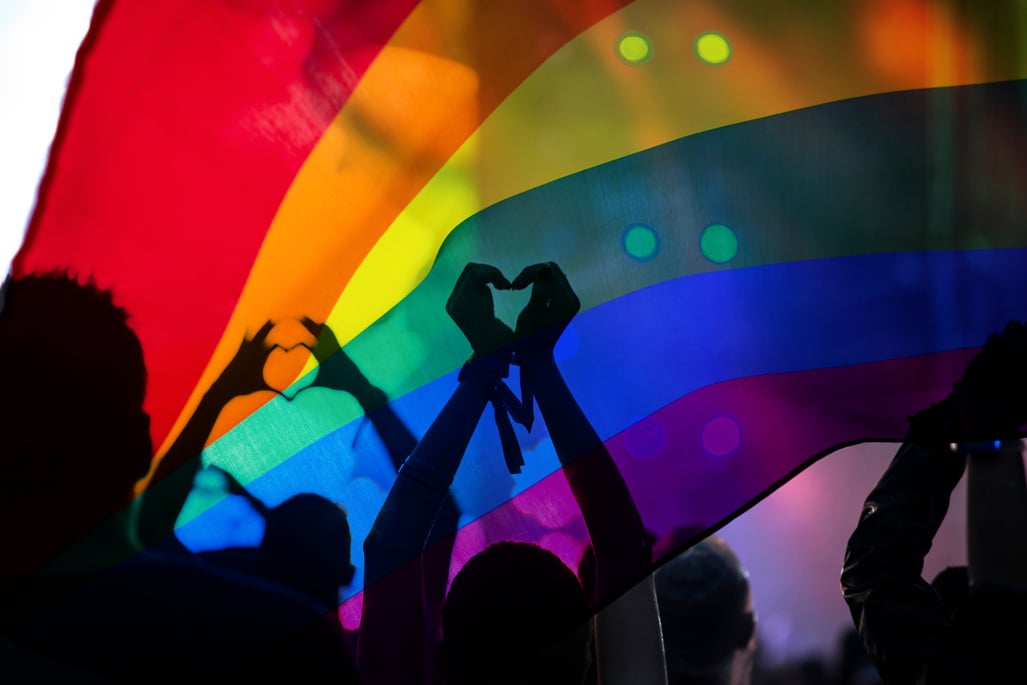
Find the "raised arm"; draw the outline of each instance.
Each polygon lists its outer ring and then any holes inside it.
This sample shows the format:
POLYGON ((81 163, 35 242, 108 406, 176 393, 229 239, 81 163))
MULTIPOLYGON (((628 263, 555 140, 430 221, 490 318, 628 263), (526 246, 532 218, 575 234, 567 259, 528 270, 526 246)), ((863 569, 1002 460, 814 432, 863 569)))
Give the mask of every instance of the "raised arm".
POLYGON ((1024 550, 1017 533, 1027 526, 1023 468, 1018 455, 1000 454, 993 447, 995 441, 1016 439, 1026 416, 1023 390, 1027 377, 1027 337, 1021 324, 1013 323, 1003 334, 990 338, 983 351, 975 357, 948 397, 913 417, 905 440, 885 474, 867 499, 858 523, 848 543, 841 580, 843 593, 867 650, 886 682, 949 683, 979 677, 990 660, 980 657, 1002 632, 967 613, 990 602, 988 595, 998 586, 1004 586, 1005 600, 1023 601, 1015 586, 1025 577, 1024 550), (946 513, 951 491, 961 478, 967 460, 971 466, 968 487, 968 546, 971 577, 984 593, 954 614, 921 576, 924 558, 946 513), (967 629, 968 621, 977 621, 974 628, 967 629))
POLYGON ((394 412, 388 402, 385 392, 373 384, 342 348, 330 327, 305 317, 300 323, 318 340, 312 351, 318 363, 317 373, 311 387, 322 387, 348 393, 357 401, 366 416, 371 422, 384 445, 394 467, 398 469, 417 443, 411 431, 394 412))
MULTIPOLYGON (((358 403, 384 445, 394 468, 398 471, 417 443, 414 435, 388 402, 386 392, 374 385, 340 345, 329 326, 304 317, 302 323, 317 340, 313 353, 318 362, 318 372, 311 387, 323 387, 349 393, 358 403)), ((443 602, 449 578, 450 554, 441 551, 424 558, 422 570, 423 597, 428 620, 435 620, 443 602)), ((451 493, 448 491, 436 516, 426 545, 452 545, 461 513, 451 493)))
POLYGON ((513 332, 495 317, 490 286, 509 288, 509 282, 493 267, 469 263, 462 274, 447 304, 447 311, 471 343, 474 354, 459 376, 459 385, 419 443, 404 462, 364 544, 365 560, 365 585, 358 654, 362 675, 368 683, 421 683, 424 678, 421 656, 425 642, 420 556, 435 519, 448 496, 449 488, 494 386, 507 371, 504 355, 508 355, 513 332))
POLYGON ((904 443, 877 485, 867 497, 856 527, 848 542, 841 579, 843 595, 868 653, 886 682, 915 682, 927 663, 942 650, 952 632, 948 612, 931 586, 921 575, 924 559, 947 512, 951 491, 962 477, 964 462, 962 455, 950 449, 956 420, 954 399, 950 398, 913 417, 904 443))
MULTIPOLYGON (((389 404, 385 392, 373 384, 341 347, 330 328, 324 324, 319 324, 306 317, 302 322, 309 332, 318 339, 313 352, 319 364, 317 375, 311 387, 324 387, 350 393, 358 403, 383 443, 394 467, 398 471, 417 443, 413 434, 389 404)), ((431 542, 439 542, 452 538, 460 513, 453 497, 447 493, 431 535, 431 542)), ((448 578, 448 564, 438 572, 448 578)))
POLYGON ((517 320, 516 361, 520 364, 524 390, 534 394, 557 454, 588 529, 596 559, 596 595, 599 602, 608 600, 616 593, 623 592, 647 575, 651 561, 650 546, 637 508, 620 472, 608 451, 568 387, 556 364, 553 353, 556 342, 581 305, 561 269, 554 262, 527 267, 514 281, 514 288, 532 287, 531 299, 517 320))
POLYGON ((173 536, 176 521, 191 491, 196 474, 202 467, 202 452, 221 412, 228 403, 236 397, 260 391, 273 391, 264 380, 263 370, 272 349, 266 340, 274 325, 268 320, 253 337, 244 339, 234 357, 200 400, 199 404, 180 434, 159 463, 145 491, 137 503, 136 520, 136 531, 141 543, 146 546, 173 543, 173 536))
POLYGON ((527 267, 513 282, 514 288, 533 287, 529 302, 517 320, 516 360, 520 364, 525 392, 534 394, 566 477, 590 534, 596 569, 594 605, 608 604, 596 617, 596 650, 600 683, 630 683, 657 684, 667 682, 658 609, 650 572, 651 550, 637 507, 617 466, 560 374, 552 352, 558 339, 581 305, 562 270, 554 262, 527 267))
POLYGON ((990 336, 982 352, 973 359, 956 391, 960 399, 961 418, 973 443, 961 447, 968 457, 967 510, 969 575, 972 583, 1027 588, 1027 543, 1016 544, 1027 539, 1027 497, 1020 430, 1027 416, 1027 326, 1014 320, 1001 333, 990 336))

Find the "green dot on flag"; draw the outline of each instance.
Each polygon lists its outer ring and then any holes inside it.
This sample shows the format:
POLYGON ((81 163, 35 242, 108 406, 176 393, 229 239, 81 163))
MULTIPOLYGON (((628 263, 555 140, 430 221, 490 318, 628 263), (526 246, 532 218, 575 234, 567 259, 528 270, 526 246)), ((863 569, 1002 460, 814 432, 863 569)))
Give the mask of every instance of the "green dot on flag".
POLYGON ((718 264, 723 264, 729 262, 738 254, 738 240, 733 230, 724 224, 712 224, 703 229, 699 239, 701 253, 711 261, 718 264))
POLYGON ((623 245, 626 253, 637 260, 644 261, 653 258, 659 250, 659 239, 655 231, 649 226, 642 224, 633 224, 626 229, 623 235, 623 245))

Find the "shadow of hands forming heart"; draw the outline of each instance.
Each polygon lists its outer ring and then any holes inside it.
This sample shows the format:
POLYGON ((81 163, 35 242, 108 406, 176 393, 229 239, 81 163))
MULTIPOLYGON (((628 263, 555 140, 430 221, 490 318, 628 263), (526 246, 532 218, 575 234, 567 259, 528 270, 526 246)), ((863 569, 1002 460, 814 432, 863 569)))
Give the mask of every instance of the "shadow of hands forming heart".
POLYGON ((311 347, 304 343, 296 343, 288 347, 277 344, 270 347, 263 370, 263 378, 269 389, 275 392, 289 402, 293 401, 300 393, 314 385, 315 375, 310 373, 300 376, 312 352, 311 347))

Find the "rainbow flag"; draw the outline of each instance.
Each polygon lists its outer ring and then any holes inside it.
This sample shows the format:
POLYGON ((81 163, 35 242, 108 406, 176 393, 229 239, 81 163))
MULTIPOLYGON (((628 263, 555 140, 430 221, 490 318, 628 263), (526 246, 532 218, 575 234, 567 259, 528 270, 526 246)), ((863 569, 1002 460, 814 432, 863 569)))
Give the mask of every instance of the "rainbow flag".
MULTIPOLYGON (((466 262, 494 264, 511 278, 530 263, 560 263, 583 304, 556 349, 567 382, 617 461, 648 529, 657 537, 681 526, 713 531, 821 456, 851 443, 902 438, 906 416, 943 397, 977 346, 1011 319, 1027 319, 1027 228, 1027 59, 1025 11, 1017 6, 916 0, 846 0, 830 3, 759 3, 740 0, 521 1, 378 0, 374 2, 189 0, 159 4, 101 0, 76 63, 60 125, 16 274, 67 267, 114 290, 143 342, 151 379, 147 405, 159 458, 243 339, 267 321, 324 320, 413 433, 421 436, 452 390, 470 349, 443 306, 466 262)), ((299 349, 276 361, 287 397, 260 393, 227 409, 204 454, 271 505, 299 492, 316 492, 345 504, 357 544, 378 511, 395 473, 355 402, 311 385, 315 363, 299 349)), ((521 475, 508 474, 495 427, 480 425, 452 491, 462 512, 450 573, 487 543, 508 538, 538 541, 575 567, 588 539, 541 420, 528 432, 517 429, 526 462, 521 475)), ((259 524, 244 502, 198 488, 179 519, 178 537, 197 551, 259 540, 259 524)), ((526 298, 497 292, 499 316, 512 323, 526 298)), ((358 573, 342 615, 353 624, 361 586, 358 573)))

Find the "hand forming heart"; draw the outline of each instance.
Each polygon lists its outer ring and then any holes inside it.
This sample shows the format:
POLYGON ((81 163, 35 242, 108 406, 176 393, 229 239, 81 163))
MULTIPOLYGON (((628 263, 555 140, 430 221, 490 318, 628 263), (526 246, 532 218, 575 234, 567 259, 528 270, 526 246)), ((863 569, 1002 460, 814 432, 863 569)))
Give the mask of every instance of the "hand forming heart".
POLYGON ((551 261, 525 267, 512 283, 495 267, 471 262, 463 270, 446 305, 447 312, 467 338, 476 356, 484 356, 509 347, 518 363, 551 354, 557 340, 566 326, 580 308, 580 302, 559 266, 551 261), (519 315, 515 331, 496 317, 491 286, 498 290, 522 290, 532 285, 529 301, 519 315))

